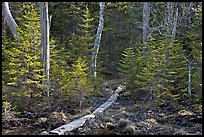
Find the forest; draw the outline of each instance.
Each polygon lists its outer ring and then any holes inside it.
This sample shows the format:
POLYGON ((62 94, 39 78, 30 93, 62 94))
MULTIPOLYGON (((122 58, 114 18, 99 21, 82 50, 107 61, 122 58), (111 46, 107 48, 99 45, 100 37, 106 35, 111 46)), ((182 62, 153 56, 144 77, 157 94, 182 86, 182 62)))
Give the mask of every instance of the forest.
POLYGON ((2 127, 2 135, 202 135, 202 2, 2 2, 2 127))

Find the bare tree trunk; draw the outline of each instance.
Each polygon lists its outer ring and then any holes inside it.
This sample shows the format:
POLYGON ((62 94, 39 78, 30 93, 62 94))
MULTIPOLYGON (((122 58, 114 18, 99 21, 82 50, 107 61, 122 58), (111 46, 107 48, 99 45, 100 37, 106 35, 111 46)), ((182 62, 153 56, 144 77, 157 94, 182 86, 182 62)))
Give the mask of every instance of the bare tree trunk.
POLYGON ((176 9, 176 13, 175 13, 173 25, 172 34, 172 44, 174 41, 174 37, 175 39, 177 25, 178 15, 178 6, 176 9))
POLYGON ((5 19, 4 10, 4 5, 3 7, 4 4, 2 2, 2 35, 4 35, 6 26, 5 22, 6 24, 5 20, 6 21, 5 19))
POLYGON ((96 67, 97 55, 99 50, 101 37, 102 33, 102 31, 104 24, 104 17, 103 19, 104 12, 105 2, 100 2, 100 8, 99 19, 99 23, 96 36, 95 42, 92 54, 92 62, 91 66, 93 73, 92 71, 92 75, 96 78, 96 67))
POLYGON ((144 2, 143 9, 143 43, 145 46, 147 39, 148 41, 148 35, 149 23, 150 9, 150 2, 144 2))
POLYGON ((188 95, 190 98, 191 94, 191 69, 190 62, 188 62, 188 76, 189 74, 188 81, 188 95))
POLYGON ((13 16, 12 16, 10 11, 8 2, 2 2, 4 3, 3 6, 4 4, 3 11, 3 15, 5 18, 6 22, 8 25, 11 31, 14 38, 20 34, 17 32, 17 28, 18 26, 14 19, 13 20, 13 16))
POLYGON ((188 64, 188 95, 190 98, 191 94, 191 61, 190 63, 189 59, 187 59, 184 55, 183 57, 187 60, 188 64))
POLYGON ((50 32, 51 24, 52 16, 51 14, 49 17, 49 34, 50 32))
POLYGON ((46 88, 47 92, 47 96, 49 96, 50 92, 49 94, 50 88, 50 78, 49 74, 50 68, 50 54, 49 37, 49 26, 50 28, 48 13, 48 2, 39 2, 40 9, 40 13, 41 19, 40 18, 41 28, 41 36, 42 52, 43 50, 42 55, 42 59, 44 71, 43 72, 43 76, 47 79, 43 80, 43 85, 45 85, 47 89, 46 88))
POLYGON ((167 34, 168 36, 171 32, 172 30, 172 26, 173 22, 172 24, 173 20, 173 2, 167 2, 167 34))

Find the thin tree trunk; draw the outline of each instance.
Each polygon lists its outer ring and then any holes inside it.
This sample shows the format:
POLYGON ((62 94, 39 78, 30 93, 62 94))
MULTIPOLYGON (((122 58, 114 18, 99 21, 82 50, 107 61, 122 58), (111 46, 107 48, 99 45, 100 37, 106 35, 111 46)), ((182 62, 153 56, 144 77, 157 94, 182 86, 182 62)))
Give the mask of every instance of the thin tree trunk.
POLYGON ((97 55, 99 50, 101 37, 102 33, 102 31, 104 24, 104 17, 103 19, 104 12, 105 2, 100 2, 100 8, 99 19, 99 23, 96 36, 95 42, 92 54, 92 62, 91 66, 93 73, 92 71, 92 75, 96 78, 96 68, 97 64, 96 66, 97 59, 97 55))
POLYGON ((49 34, 50 32, 51 24, 52 16, 53 15, 50 15, 49 20, 49 34))
POLYGON ((174 37, 175 39, 177 25, 178 15, 178 6, 176 9, 176 13, 175 13, 173 25, 172 34, 172 44, 174 41, 174 37))
POLYGON ((191 94, 191 61, 190 63, 189 59, 187 59, 184 55, 183 57, 187 60, 188 64, 188 95, 190 98, 191 94))
MULTIPOLYGON (((6 21, 5 18, 4 12, 4 8, 2 8, 2 35, 4 35, 6 26, 5 21, 6 21)), ((2 2, 2 7, 4 7, 3 4, 2 2)))
POLYGON ((15 37, 19 35, 19 33, 17 31, 18 24, 17 26, 17 24, 13 18, 13 16, 12 16, 10 11, 8 2, 2 2, 4 3, 3 6, 4 4, 3 10, 3 14, 5 17, 6 22, 8 25, 11 31, 14 38, 17 38, 15 37))
POLYGON ((43 80, 43 85, 45 85, 47 89, 46 88, 47 92, 47 96, 49 96, 50 92, 49 94, 50 86, 50 78, 49 74, 50 68, 50 54, 49 37, 49 26, 50 28, 48 13, 48 2, 39 2, 40 9, 40 13, 41 19, 40 18, 41 28, 41 36, 42 52, 43 50, 42 55, 42 59, 44 71, 43 72, 43 76, 47 79, 43 80))
POLYGON ((172 26, 173 22, 172 24, 173 20, 173 2, 167 2, 167 35, 169 35, 172 31, 172 26))
POLYGON ((188 95, 190 98, 191 94, 191 69, 190 62, 188 62, 188 76, 189 74, 188 83, 188 95))
POLYGON ((143 9, 143 43, 145 46, 147 39, 148 41, 148 35, 149 23, 150 9, 150 2, 144 2, 143 9))
POLYGON ((173 27, 173 13, 174 9, 173 6, 173 2, 167 2, 167 15, 166 13, 167 19, 167 25, 166 40, 166 46, 167 44, 165 51, 166 49, 166 67, 169 61, 169 57, 170 53, 169 54, 169 49, 168 45, 172 43, 172 39, 173 27))

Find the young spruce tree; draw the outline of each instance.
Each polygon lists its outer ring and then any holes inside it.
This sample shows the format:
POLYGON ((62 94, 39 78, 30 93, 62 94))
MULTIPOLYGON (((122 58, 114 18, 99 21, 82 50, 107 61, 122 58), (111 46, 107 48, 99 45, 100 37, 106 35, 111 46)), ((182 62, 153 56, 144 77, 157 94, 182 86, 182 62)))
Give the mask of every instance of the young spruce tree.
POLYGON ((41 44, 40 35, 40 19, 38 11, 33 3, 29 2, 30 3, 24 3, 23 7, 21 10, 23 16, 18 18, 19 24, 18 32, 21 34, 17 38, 9 43, 5 41, 3 42, 5 45, 4 49, 4 54, 8 58, 2 63, 8 66, 3 68, 3 74, 5 74, 7 78, 4 83, 5 88, 7 88, 6 94, 9 95, 8 100, 11 100, 12 104, 17 105, 18 108, 23 109, 32 107, 28 105, 34 104, 35 101, 33 99, 38 99, 41 95, 43 88, 41 84, 42 78, 42 65, 40 60, 41 56, 41 51, 40 42, 41 44))

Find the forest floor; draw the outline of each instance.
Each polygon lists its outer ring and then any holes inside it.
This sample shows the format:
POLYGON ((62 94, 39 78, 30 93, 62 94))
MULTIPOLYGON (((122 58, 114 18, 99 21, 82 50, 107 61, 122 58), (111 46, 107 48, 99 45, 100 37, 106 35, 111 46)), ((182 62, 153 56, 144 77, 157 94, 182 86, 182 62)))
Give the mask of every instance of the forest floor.
MULTIPOLYGON (((188 107, 184 107, 181 109, 174 111, 171 109, 175 106, 155 106, 147 107, 146 108, 147 104, 140 106, 135 105, 135 98, 125 90, 120 94, 120 95, 115 103, 114 103, 103 112, 103 113, 88 121, 82 126, 70 132, 64 133, 67 135, 120 135, 124 134, 137 135, 202 135, 202 105, 195 105, 198 107, 194 110, 188 107)), ((58 108, 60 107, 53 106, 53 108, 47 108, 40 112, 36 113, 29 112, 25 112, 20 114, 2 114, 2 135, 35 135, 39 134, 43 131, 49 131, 54 129, 64 124, 72 121, 85 115, 89 114, 106 101, 110 97, 112 93, 110 90, 106 90, 106 92, 102 92, 97 96, 92 96, 87 98, 84 106, 80 110, 76 109, 68 112, 68 108, 63 107, 63 111, 58 108)))

